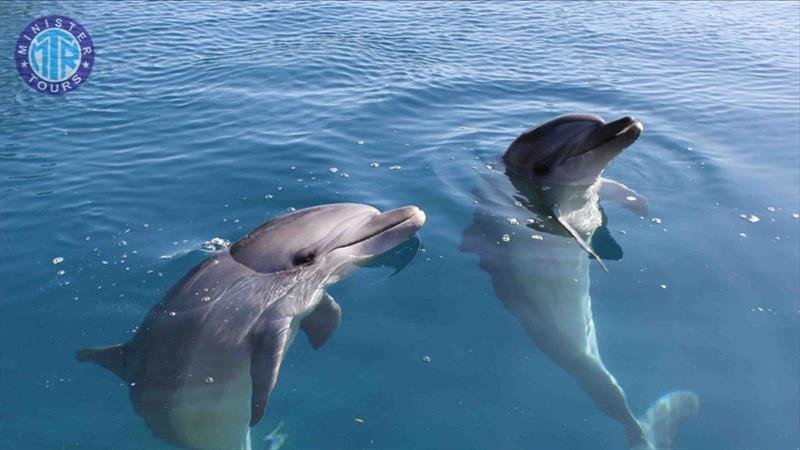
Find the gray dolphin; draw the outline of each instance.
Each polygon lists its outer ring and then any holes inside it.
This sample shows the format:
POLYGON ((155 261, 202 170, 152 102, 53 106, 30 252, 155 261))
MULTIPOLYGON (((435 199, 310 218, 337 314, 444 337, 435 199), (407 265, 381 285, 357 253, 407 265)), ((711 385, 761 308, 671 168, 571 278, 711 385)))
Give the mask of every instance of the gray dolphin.
POLYGON ((304 209, 270 220, 252 231, 226 251, 209 257, 180 280, 152 310, 129 342, 109 347, 79 350, 77 360, 94 362, 113 372, 129 384, 131 401, 136 412, 143 417, 155 435, 173 444, 191 449, 250 449, 250 428, 262 418, 271 392, 276 383, 281 362, 298 329, 304 331, 313 347, 318 348, 326 342, 340 323, 341 307, 323 290, 355 270, 359 263, 389 250, 414 234, 425 222, 425 214, 412 205, 383 213, 369 206, 358 204, 333 204, 304 209))
POLYGON ((587 253, 606 269, 598 253, 603 253, 593 238, 610 237, 603 226, 604 216, 599 205, 600 198, 616 201, 641 216, 648 213, 645 199, 622 184, 600 177, 611 160, 637 139, 643 130, 642 124, 629 116, 606 124, 599 116, 570 113, 526 131, 513 142, 504 154, 498 170, 490 170, 475 190, 477 204, 471 225, 463 231, 461 250, 478 254, 480 267, 489 274, 496 294, 540 350, 576 379, 579 385, 606 414, 624 425, 631 448, 671 448, 676 438, 678 425, 699 411, 699 402, 695 394, 683 391, 667 394, 656 402, 639 421, 631 414, 624 392, 602 362, 597 344, 591 308, 589 264, 587 253))

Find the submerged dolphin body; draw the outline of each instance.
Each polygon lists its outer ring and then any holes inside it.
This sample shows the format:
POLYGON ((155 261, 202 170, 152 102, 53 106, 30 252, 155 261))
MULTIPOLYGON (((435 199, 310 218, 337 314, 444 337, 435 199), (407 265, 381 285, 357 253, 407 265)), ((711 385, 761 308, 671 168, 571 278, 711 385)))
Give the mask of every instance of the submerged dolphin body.
POLYGON ((604 269, 600 237, 611 238, 603 226, 604 216, 599 205, 599 198, 614 200, 640 215, 647 215, 647 205, 643 198, 622 184, 601 177, 602 172, 611 160, 637 139, 643 129, 641 123, 629 117, 607 123, 595 115, 572 114, 560 117, 525 132, 512 143, 503 156, 504 172, 492 170, 481 181, 475 192, 477 204, 472 225, 463 231, 461 250, 478 254, 480 267, 489 274, 496 294, 540 350, 575 378, 579 385, 606 414, 623 425, 632 448, 671 448, 677 436, 677 428, 687 418, 698 413, 699 402, 695 394, 688 392, 673 392, 659 399, 639 421, 631 414, 624 392, 602 362, 597 344, 591 306, 588 252, 604 269))
POLYGON ((318 348, 325 343, 340 323, 342 309, 324 289, 351 273, 359 263, 389 250, 415 233, 425 222, 425 213, 413 206, 381 213, 372 207, 359 204, 333 204, 304 209, 269 221, 252 231, 228 250, 211 256, 181 279, 149 313, 133 338, 127 343, 101 348, 79 350, 77 360, 96 363, 115 373, 129 384, 132 404, 156 436, 176 445, 191 449, 251 449, 249 428, 262 418, 284 357, 298 329, 304 331, 313 347, 318 348))

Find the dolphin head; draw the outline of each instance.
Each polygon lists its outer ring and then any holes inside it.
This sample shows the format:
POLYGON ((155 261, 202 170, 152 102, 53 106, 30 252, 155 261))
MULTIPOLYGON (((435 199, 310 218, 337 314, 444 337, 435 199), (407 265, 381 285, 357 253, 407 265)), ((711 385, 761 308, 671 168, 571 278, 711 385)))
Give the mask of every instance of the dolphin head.
POLYGON ((518 137, 509 147, 503 156, 506 167, 514 173, 548 183, 575 185, 590 185, 594 183, 612 159, 635 141, 644 129, 642 123, 629 116, 607 123, 599 116, 587 114, 567 114, 528 130, 518 137))
POLYGON ((344 203, 318 206, 304 209, 270 220, 254 230, 230 248, 230 253, 234 259, 257 272, 270 273, 305 270, 321 274, 332 283, 356 264, 388 251, 416 233, 425 222, 425 214, 416 206, 409 206, 382 213, 373 207, 361 204, 344 203))

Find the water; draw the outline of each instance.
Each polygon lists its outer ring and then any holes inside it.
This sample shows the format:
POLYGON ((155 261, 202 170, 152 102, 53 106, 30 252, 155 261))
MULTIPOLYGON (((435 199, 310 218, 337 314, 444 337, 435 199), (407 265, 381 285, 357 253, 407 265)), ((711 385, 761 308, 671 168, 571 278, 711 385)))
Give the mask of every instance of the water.
POLYGON ((602 355, 639 415, 657 396, 675 389, 691 389, 701 397, 702 412, 681 429, 680 448, 798 448, 800 444, 800 242, 800 134, 799 3, 481 4, 113 4, 32 2, 3 4, 0 10, 0 181, 0 256, 0 442, 7 449, 165 449, 133 411, 121 382, 100 368, 74 362, 76 348, 126 341, 147 311, 180 276, 207 256, 202 243, 215 237, 233 241, 271 216, 322 202, 357 201, 385 209, 415 203, 429 214, 420 236, 425 251, 404 271, 390 278, 386 269, 366 269, 331 290, 344 309, 344 321, 332 340, 315 352, 300 338, 291 349, 265 419, 254 429, 255 448, 282 421, 286 448, 624 448, 622 428, 601 413, 567 375, 536 350, 495 296, 474 255, 458 252, 461 230, 472 221, 472 189, 483 171, 523 129, 567 111, 593 112, 610 119, 631 113, 645 123, 645 133, 606 173, 646 196, 659 225, 606 203, 610 231, 625 252, 622 261, 608 261, 610 273, 591 267, 595 318, 602 355), (18 33, 31 19, 48 13, 72 16, 88 28, 99 50, 90 83, 64 97, 34 93, 16 77, 11 54, 18 33), (740 218, 740 214, 759 216, 757 224, 740 218))

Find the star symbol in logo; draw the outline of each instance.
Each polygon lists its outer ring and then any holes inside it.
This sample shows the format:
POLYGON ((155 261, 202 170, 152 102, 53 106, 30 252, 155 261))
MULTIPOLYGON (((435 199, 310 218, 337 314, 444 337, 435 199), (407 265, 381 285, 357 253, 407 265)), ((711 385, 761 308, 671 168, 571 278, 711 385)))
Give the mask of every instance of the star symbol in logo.
POLYGON ((89 63, 85 61, 82 64, 82 66, 86 69, 90 68, 89 67, 89 63))
POLYGON ((25 68, 28 66, 28 63, 24 61, 22 63, 21 61, 21 65, 24 69, 25 68))

